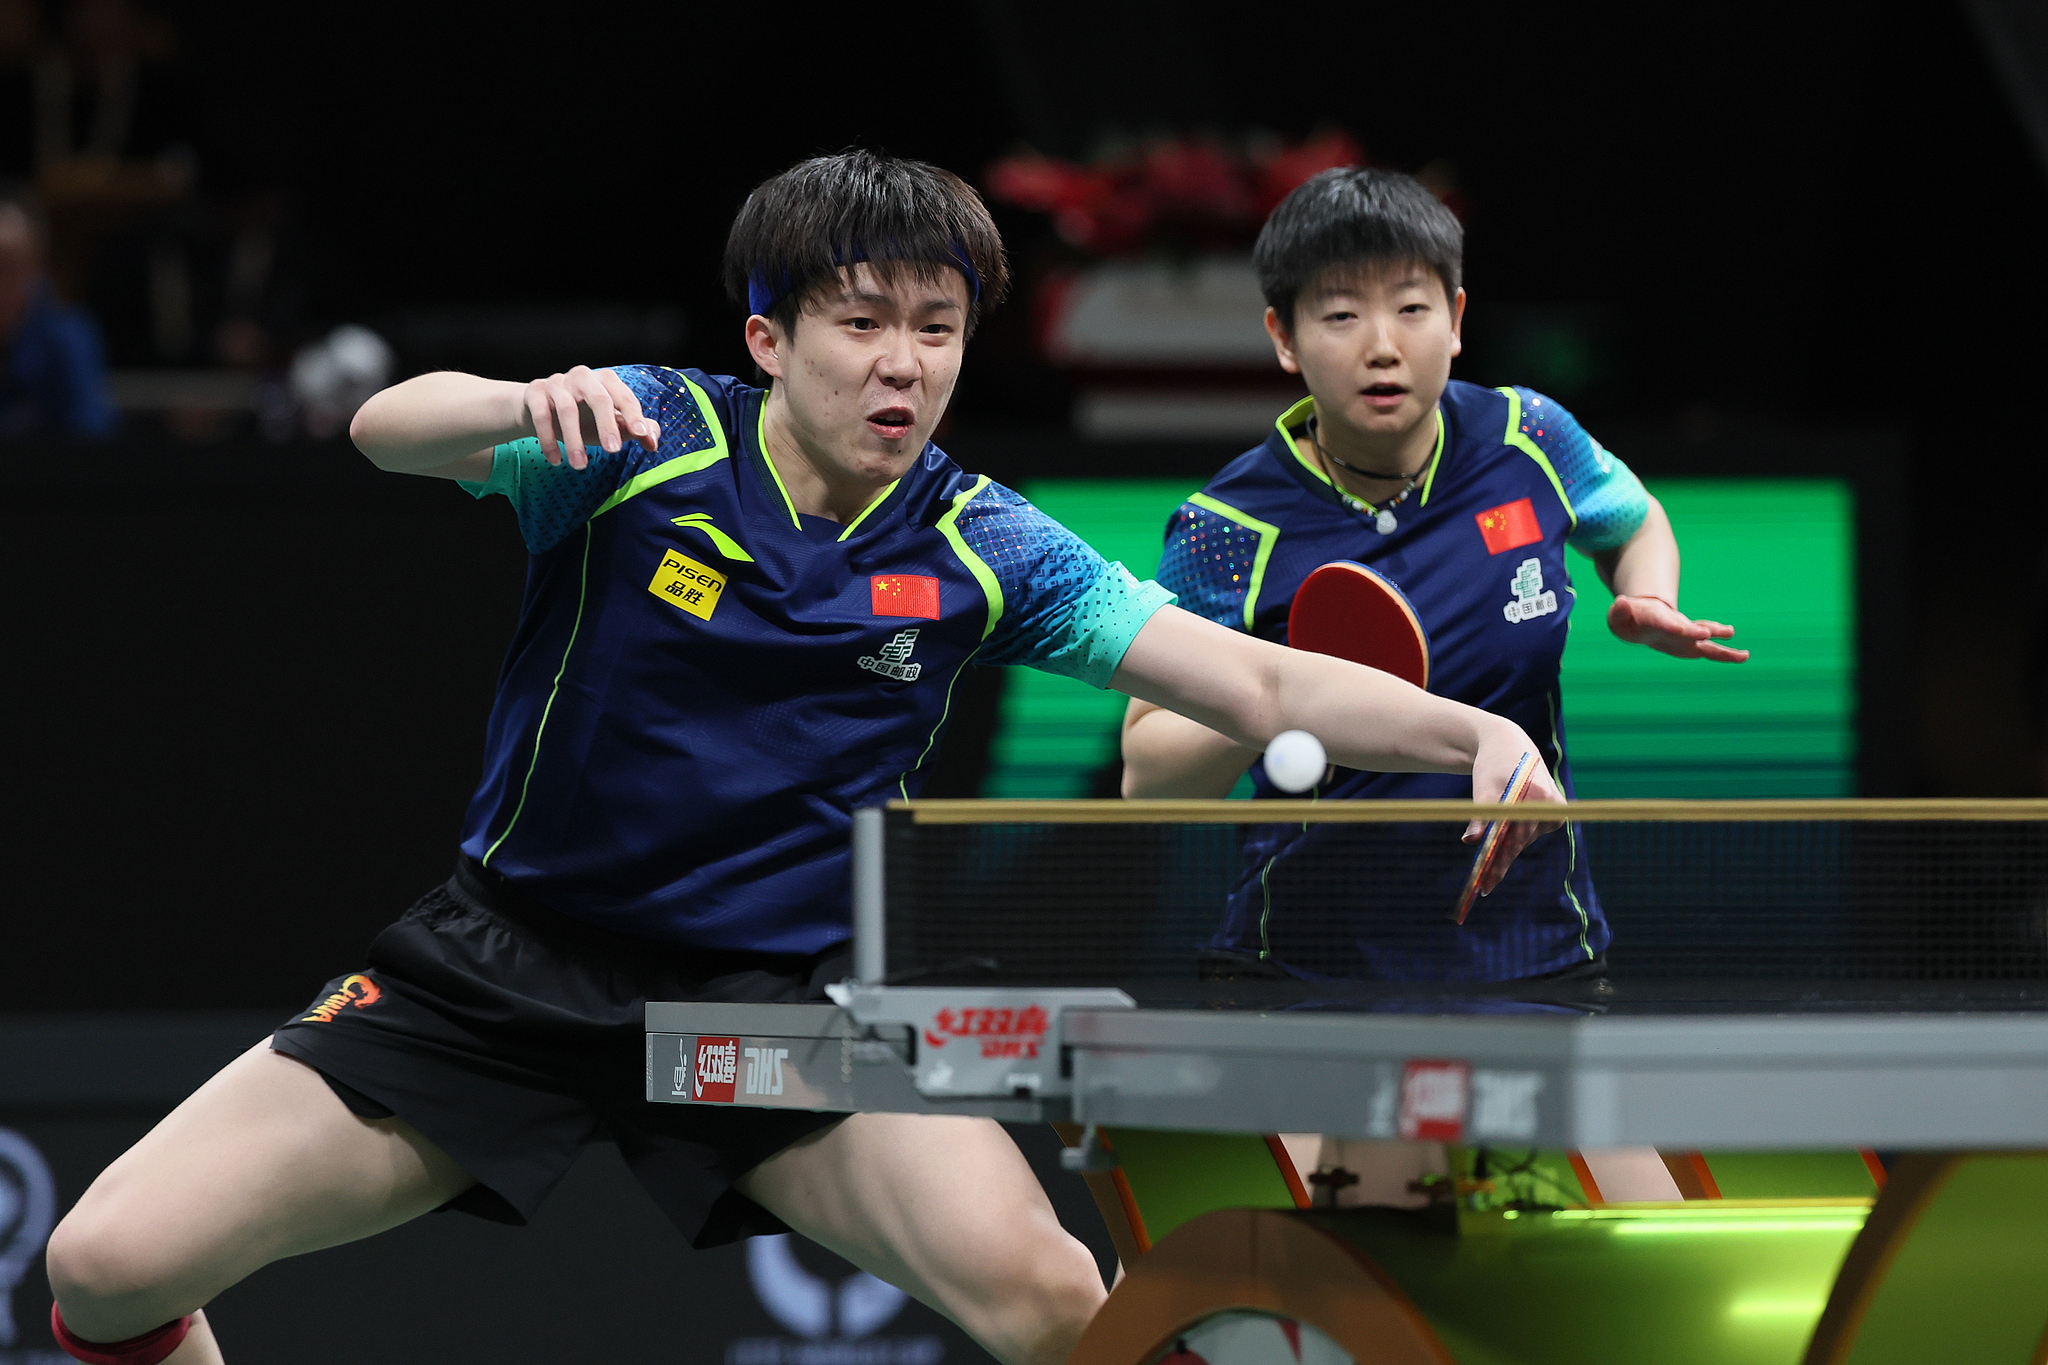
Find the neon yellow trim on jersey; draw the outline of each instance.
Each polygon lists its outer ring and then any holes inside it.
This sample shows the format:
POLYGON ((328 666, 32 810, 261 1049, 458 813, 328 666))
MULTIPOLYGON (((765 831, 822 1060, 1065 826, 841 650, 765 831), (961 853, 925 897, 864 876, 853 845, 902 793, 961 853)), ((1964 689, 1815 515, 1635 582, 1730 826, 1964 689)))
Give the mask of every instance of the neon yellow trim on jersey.
POLYGON ((1304 424, 1308 417, 1314 415, 1314 398, 1310 396, 1299 401, 1277 417, 1274 423, 1286 447, 1303 466, 1319 480, 1334 488, 1335 486, 1324 471, 1302 454, 1294 436, 1289 427, 1289 423, 1304 424))
POLYGON ((1559 477, 1545 453, 1525 434, 1520 430, 1522 410, 1519 394, 1510 386, 1496 390, 1506 396, 1509 406, 1504 442, 1521 450, 1535 461, 1546 475, 1571 523, 1570 530, 1575 530, 1578 518, 1559 477))
POLYGON ((713 445, 706 449, 678 456, 639 474, 625 482, 591 514, 593 518, 659 484, 708 467, 729 457, 728 444, 706 394, 685 377, 684 382, 713 439, 713 445))
POLYGON ((1278 527, 1257 519, 1227 505, 1205 493, 1198 492, 1191 495, 1188 501, 1255 532, 1259 539, 1244 605, 1244 628, 1249 633, 1252 629, 1257 603, 1266 569, 1278 535, 1278 527))
POLYGON ((1437 426, 1437 436, 1435 445, 1422 486, 1420 506, 1427 506, 1435 475, 1441 464, 1446 444, 1447 424, 1440 404, 1436 410, 1437 426))
POLYGON ((1264 961, 1272 956, 1269 933, 1270 918, 1273 906, 1270 885, 1270 875, 1279 855, 1275 854, 1268 859, 1260 874, 1262 905, 1259 927, 1260 943, 1259 958, 1264 961))
POLYGON ((987 564, 967 546, 958 529, 957 520, 966 505, 990 485, 991 479, 980 475, 975 484, 954 497, 952 508, 939 519, 936 527, 947 540, 962 563, 972 574, 983 589, 987 604, 987 623, 981 639, 985 640, 992 635, 1004 612, 1004 598, 1000 582, 987 564))
POLYGON ((801 520, 773 459, 769 452, 765 434, 765 414, 768 396, 764 395, 757 418, 757 444, 761 457, 783 498, 793 524, 797 529, 802 530, 801 520))
MULTIPOLYGON (((1572 877, 1575 872, 1577 855, 1576 826, 1568 821, 1566 825, 1569 854, 1564 886, 1567 898, 1580 918, 1579 945, 1587 960, 1592 961, 1596 956, 1587 940, 1590 924, 1589 916, 1572 888, 1572 877)), ((1546 694, 1551 731, 1552 748, 1562 763, 1563 751, 1557 733, 1557 717, 1558 695, 1554 690, 1546 694)), ((1555 769, 1550 774, 1554 784, 1562 791, 1561 778, 1555 769)))
POLYGON ((491 858, 516 826, 529 792, 546 726, 578 634, 587 596, 589 549, 593 533, 587 521, 583 527, 585 534, 585 545, 582 558, 578 606, 571 633, 536 731, 528 770, 522 783, 520 798, 504 830, 485 852, 479 863, 487 866, 491 858))
MULTIPOLYGON (((1287 448, 1302 466, 1337 493, 1348 504, 1376 515, 1379 509, 1334 482, 1318 465, 1303 454, 1288 424, 1298 418, 1304 423, 1315 405, 1312 396, 1296 403, 1278 417, 1275 424, 1287 448)), ((1446 443, 1446 424, 1440 405, 1435 412, 1437 425, 1436 442, 1422 487, 1421 505, 1427 505, 1430 489, 1446 443)))
POLYGON ((899 792, 904 800, 911 800, 907 788, 908 772, 919 770, 932 753, 938 737, 950 715, 951 698, 958 681, 979 651, 978 647, 966 657, 949 682, 944 699, 941 716, 931 732, 926 746, 911 769, 899 775, 899 792))
POLYGON ((683 528, 701 531, 711 539, 721 555, 730 560, 741 562, 754 562, 753 557, 726 533, 711 524, 711 513, 691 513, 671 519, 673 524, 683 528))
POLYGON ((862 510, 845 528, 837 540, 841 542, 847 540, 866 517, 888 499, 900 483, 899 479, 886 486, 867 507, 862 510))

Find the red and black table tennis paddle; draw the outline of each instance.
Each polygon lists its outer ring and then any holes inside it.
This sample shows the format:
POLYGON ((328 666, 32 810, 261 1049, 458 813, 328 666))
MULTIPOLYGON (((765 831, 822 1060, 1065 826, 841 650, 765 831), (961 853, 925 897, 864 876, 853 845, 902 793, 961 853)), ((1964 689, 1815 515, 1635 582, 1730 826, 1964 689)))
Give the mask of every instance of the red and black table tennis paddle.
POLYGON ((1292 647, 1322 653, 1385 671, 1426 690, 1429 679, 1429 643, 1418 617, 1398 588, 1379 574, 1360 564, 1341 560, 1321 566, 1308 575, 1296 593, 1289 614, 1289 642, 1292 647))

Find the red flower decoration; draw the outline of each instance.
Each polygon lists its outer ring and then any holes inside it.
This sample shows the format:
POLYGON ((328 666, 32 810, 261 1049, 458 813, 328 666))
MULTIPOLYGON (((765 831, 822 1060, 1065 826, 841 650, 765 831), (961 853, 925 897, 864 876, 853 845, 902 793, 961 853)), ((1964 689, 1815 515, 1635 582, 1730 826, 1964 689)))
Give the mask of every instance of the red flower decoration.
POLYGON ((1083 165, 1025 151, 990 165, 985 177, 990 194, 999 201, 1049 215, 1059 236, 1074 247, 1097 256, 1134 255, 1154 246, 1173 245, 1188 249, 1226 249, 1250 245, 1269 212, 1293 189, 1324 169, 1366 162, 1363 147, 1345 130, 1330 128, 1292 146, 1270 141, 1236 150, 1210 138, 1158 138, 1133 151, 1083 165))

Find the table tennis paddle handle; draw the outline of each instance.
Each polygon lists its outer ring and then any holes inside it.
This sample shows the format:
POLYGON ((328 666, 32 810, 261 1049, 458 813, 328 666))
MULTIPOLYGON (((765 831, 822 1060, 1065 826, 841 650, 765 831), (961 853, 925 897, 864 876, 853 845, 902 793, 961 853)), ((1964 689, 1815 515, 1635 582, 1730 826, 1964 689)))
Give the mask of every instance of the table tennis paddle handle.
MULTIPOLYGON (((1504 815, 1487 824, 1465 884, 1450 917, 1454 924, 1463 924, 1497 853, 1501 838, 1509 822, 1504 815)), ((1533 774, 1533 754, 1525 750, 1513 771, 1500 799, 1500 804, 1504 806, 1519 802, 1533 774)))

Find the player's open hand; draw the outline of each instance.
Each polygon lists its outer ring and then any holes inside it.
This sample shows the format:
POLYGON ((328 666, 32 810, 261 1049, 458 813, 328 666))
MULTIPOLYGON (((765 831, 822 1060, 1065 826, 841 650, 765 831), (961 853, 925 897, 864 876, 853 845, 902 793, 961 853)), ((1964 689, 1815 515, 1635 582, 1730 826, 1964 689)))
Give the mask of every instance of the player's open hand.
POLYGON ((1748 660, 1749 650, 1733 648, 1718 642, 1735 634, 1733 626, 1708 620, 1692 620, 1657 597, 1629 595, 1616 597, 1606 616, 1611 632, 1625 642, 1640 644, 1674 657, 1736 663, 1748 660))
POLYGON ((581 364, 568 371, 532 381, 525 387, 524 402, 534 432, 549 463, 559 465, 565 458, 572 469, 587 468, 587 446, 596 445, 608 453, 618 453, 625 438, 637 441, 650 453, 658 448, 660 436, 658 424, 645 416, 633 391, 610 369, 593 370, 581 364))
MULTIPOLYGON (((1474 764, 1473 783, 1475 801, 1483 805, 1498 805, 1511 782, 1520 781, 1523 787, 1516 804, 1561 804, 1564 800, 1535 744, 1516 726, 1506 725, 1500 739, 1489 738, 1474 764), (1526 778, 1518 778, 1518 769, 1526 769, 1526 778)), ((1562 827, 1562 820, 1518 820, 1506 826, 1478 885, 1481 894, 1490 893, 1500 882, 1517 855, 1539 837, 1562 827)), ((1468 823, 1462 841, 1476 845, 1483 837, 1487 821, 1477 818, 1468 823)))

